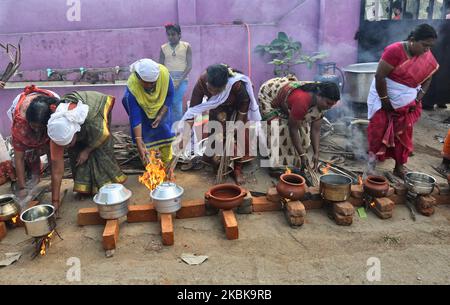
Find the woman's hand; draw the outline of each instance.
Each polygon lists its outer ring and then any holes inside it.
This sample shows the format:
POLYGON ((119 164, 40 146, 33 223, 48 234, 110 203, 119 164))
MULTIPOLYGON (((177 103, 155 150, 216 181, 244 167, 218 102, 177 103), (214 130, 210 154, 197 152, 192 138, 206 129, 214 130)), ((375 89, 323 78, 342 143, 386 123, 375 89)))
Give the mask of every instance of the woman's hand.
POLYGON ((157 128, 159 125, 162 119, 162 117, 161 116, 157 116, 153 122, 152 124, 152 128, 157 128))
POLYGON ((381 99, 382 109, 384 109, 386 111, 394 111, 394 108, 393 108, 391 103, 389 99, 390 98, 384 98, 386 99, 381 99))
POLYGON ((76 164, 77 167, 85 163, 88 159, 91 152, 91 150, 90 148, 86 148, 82 150, 78 156, 76 164))
POLYGON ((316 171, 318 170, 319 160, 319 153, 315 153, 313 156, 312 160, 313 162, 313 170, 316 171))

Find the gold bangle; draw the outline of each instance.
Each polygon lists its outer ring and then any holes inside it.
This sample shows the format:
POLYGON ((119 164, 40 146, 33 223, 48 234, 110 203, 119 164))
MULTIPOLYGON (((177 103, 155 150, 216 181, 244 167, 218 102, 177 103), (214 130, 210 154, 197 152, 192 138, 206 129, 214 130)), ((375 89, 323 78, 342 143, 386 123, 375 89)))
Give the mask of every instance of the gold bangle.
POLYGON ((249 113, 247 112, 243 112, 239 111, 237 112, 241 115, 245 115, 249 113))
POLYGON ((385 97, 380 97, 380 100, 382 100, 390 97, 388 96, 383 96, 385 97))

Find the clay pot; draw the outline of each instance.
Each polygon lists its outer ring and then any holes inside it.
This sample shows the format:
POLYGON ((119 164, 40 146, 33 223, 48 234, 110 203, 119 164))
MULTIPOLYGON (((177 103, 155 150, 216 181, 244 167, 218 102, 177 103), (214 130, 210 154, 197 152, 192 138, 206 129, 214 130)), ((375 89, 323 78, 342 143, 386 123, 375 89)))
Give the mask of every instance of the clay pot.
POLYGON ((364 192, 373 197, 378 198, 386 197, 388 193, 389 189, 389 184, 386 178, 382 176, 373 176, 371 175, 367 177, 367 178, 364 182, 364 192))
POLYGON ((278 194, 282 197, 286 199, 294 200, 298 200, 302 199, 305 194, 305 180, 302 176, 295 174, 289 173, 291 174, 284 174, 280 176, 280 179, 276 187, 278 194))
POLYGON ((230 210, 239 206, 242 204, 243 200, 247 193, 244 189, 236 185, 232 184, 221 184, 215 186, 211 188, 206 192, 205 197, 212 206, 218 209, 226 210, 230 210))

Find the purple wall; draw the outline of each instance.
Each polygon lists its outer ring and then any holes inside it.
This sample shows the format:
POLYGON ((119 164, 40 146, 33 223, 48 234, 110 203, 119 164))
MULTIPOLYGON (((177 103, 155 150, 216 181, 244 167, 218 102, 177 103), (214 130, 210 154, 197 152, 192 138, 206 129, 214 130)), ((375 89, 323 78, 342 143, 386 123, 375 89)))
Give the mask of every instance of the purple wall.
MULTIPOLYGON (((107 0, 81 0, 80 21, 69 22, 66 16, 69 6, 63 0, 2 0, 0 4, 0 42, 16 43, 22 37, 23 58, 20 69, 31 80, 45 79, 45 68, 62 68, 127 66, 137 59, 144 57, 158 59, 160 44, 167 42, 163 25, 168 22, 178 22, 182 25, 183 39, 189 42, 193 49, 193 69, 190 75, 189 96, 195 80, 208 65, 221 62, 227 63, 247 73, 248 69, 247 31, 244 25, 232 25, 233 20, 242 20, 250 25, 252 51, 257 45, 270 42, 280 30, 302 42, 305 52, 325 51, 331 56, 325 61, 336 61, 340 67, 357 61, 357 45, 353 38, 359 26, 360 0, 331 1, 327 0, 245 0, 107 0)), ((120 86, 100 87, 59 88, 54 91, 65 93, 74 90, 95 90, 115 95, 117 100, 114 112, 114 124, 127 124, 127 117, 120 102, 124 88, 120 86)), ((256 91, 263 82, 273 76, 273 67, 251 51, 252 77, 256 91)), ((0 133, 9 134, 10 124, 4 113, 20 90, 9 89, 0 91, 0 133)), ((301 79, 311 79, 316 72, 299 65, 294 70, 301 79)), ((0 68, 4 70, 6 57, 2 54, 0 68)))

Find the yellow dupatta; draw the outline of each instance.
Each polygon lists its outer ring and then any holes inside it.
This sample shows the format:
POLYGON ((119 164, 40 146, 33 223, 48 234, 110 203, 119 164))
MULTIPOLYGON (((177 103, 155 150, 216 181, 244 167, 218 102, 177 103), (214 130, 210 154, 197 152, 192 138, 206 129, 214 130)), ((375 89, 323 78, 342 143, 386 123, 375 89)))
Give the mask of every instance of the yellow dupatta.
POLYGON ((132 73, 128 79, 127 84, 129 89, 136 99, 139 105, 144 111, 149 119, 153 119, 156 117, 159 110, 163 105, 167 96, 170 77, 168 69, 163 65, 159 64, 160 73, 157 81, 155 90, 151 94, 147 93, 141 85, 138 78, 135 73, 132 73))

